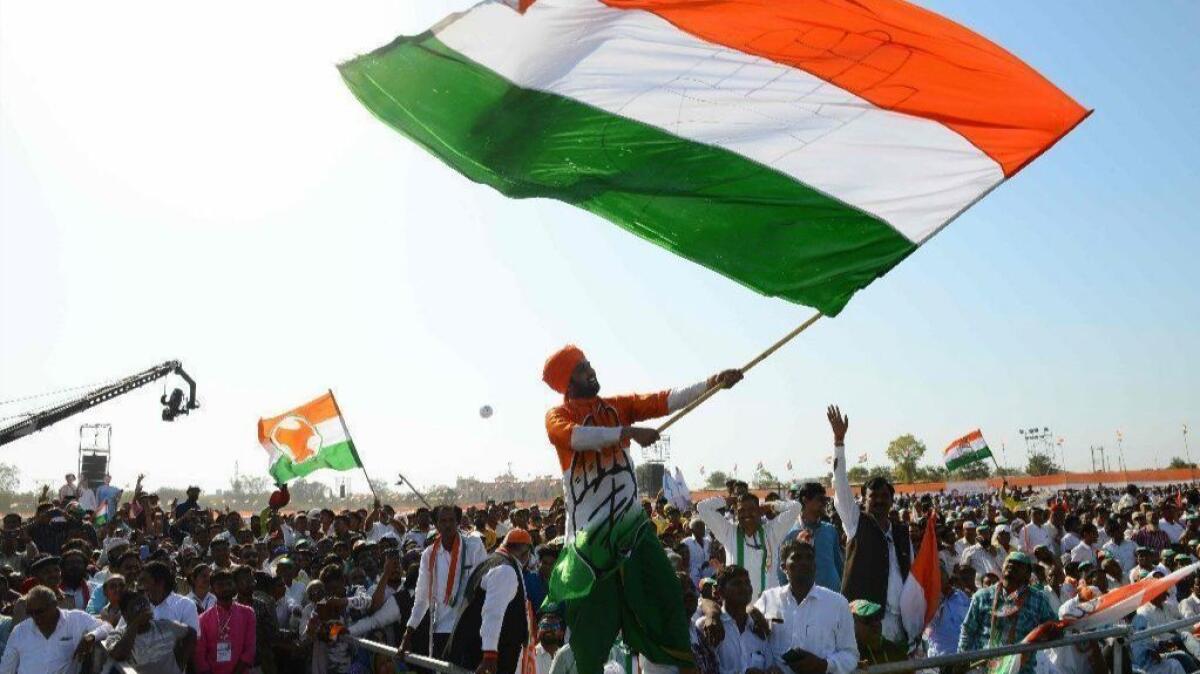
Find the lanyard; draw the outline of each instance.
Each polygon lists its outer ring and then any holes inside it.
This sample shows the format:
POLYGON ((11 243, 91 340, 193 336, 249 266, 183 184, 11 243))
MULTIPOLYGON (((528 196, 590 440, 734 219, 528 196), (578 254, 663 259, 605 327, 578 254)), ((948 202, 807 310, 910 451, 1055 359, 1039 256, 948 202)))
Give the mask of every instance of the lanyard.
MULTIPOLYGON (((760 525, 755 535, 755 539, 761 552, 760 567, 760 577, 759 592, 764 591, 767 587, 768 550, 765 541, 765 533, 762 526, 760 525)), ((736 559, 739 566, 745 568, 745 535, 740 526, 736 529, 736 559)))

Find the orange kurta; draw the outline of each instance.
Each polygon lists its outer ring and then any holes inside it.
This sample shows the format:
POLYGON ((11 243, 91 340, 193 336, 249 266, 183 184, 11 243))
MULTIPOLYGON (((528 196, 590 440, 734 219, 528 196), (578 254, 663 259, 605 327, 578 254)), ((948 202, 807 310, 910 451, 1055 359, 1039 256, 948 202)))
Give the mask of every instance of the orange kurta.
MULTIPOLYGON (((565 471, 570 469, 575 453, 571 446, 572 435, 576 426, 622 427, 668 414, 668 390, 652 394, 637 394, 605 398, 600 397, 577 399, 568 399, 561 405, 550 410, 546 416, 546 427, 549 438, 557 451, 561 468, 565 471)), ((629 442, 625 442, 606 448, 597 453, 611 458, 613 450, 628 448, 629 442)))

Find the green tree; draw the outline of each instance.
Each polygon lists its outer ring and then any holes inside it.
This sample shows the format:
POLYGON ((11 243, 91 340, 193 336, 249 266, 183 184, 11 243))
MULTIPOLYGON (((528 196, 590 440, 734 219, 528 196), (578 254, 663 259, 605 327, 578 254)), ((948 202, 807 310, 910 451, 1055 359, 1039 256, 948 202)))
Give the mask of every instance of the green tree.
POLYGON ((925 445, 911 434, 905 434, 891 441, 886 450, 886 455, 895 464, 894 473, 897 482, 913 482, 916 476, 918 463, 927 450, 925 445))
POLYGON ((1193 462, 1190 462, 1176 456, 1171 458, 1168 468, 1175 469, 1185 468, 1189 469, 1193 469, 1197 468, 1197 464, 1193 462))
POLYGON ((708 489, 724 489, 726 481, 729 479, 729 475, 723 471, 718 470, 709 474, 706 479, 705 486, 708 489))
POLYGON ((938 482, 947 480, 947 472, 943 466, 917 466, 915 474, 915 481, 920 482, 938 482))
POLYGON ((3 497, 5 504, 18 492, 20 484, 20 470, 14 465, 4 463, 0 463, 0 497, 3 497))
POLYGON ((848 479, 853 483, 862 483, 874 477, 881 476, 889 480, 894 480, 893 470, 889 467, 884 465, 870 466, 857 465, 850 468, 847 472, 848 479))
POLYGON ((1052 457, 1047 454, 1039 453, 1034 453, 1030 455, 1026 471, 1030 476, 1039 476, 1048 475, 1060 472, 1059 468, 1055 463, 1052 457))
POLYGON ((777 477, 765 468, 758 468, 755 472, 752 481, 755 488, 760 489, 776 488, 780 483, 777 477))

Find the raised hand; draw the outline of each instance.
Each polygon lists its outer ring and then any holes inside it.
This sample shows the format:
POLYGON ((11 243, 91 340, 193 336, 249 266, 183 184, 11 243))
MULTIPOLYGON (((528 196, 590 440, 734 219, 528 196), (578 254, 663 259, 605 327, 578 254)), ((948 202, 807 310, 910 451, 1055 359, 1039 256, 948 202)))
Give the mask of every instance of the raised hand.
POLYGON ((849 425, 849 419, 848 415, 843 415, 837 405, 830 405, 827 409, 827 415, 834 437, 834 442, 835 446, 843 446, 849 425))

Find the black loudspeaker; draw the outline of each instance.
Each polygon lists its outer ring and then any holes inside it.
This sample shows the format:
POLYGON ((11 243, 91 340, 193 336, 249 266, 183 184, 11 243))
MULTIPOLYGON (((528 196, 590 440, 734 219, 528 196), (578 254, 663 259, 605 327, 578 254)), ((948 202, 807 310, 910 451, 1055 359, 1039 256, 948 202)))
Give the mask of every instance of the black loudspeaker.
POLYGON ((657 494, 662 487, 665 464, 657 462, 647 462, 636 465, 635 474, 637 480, 639 495, 652 497, 657 494))
POLYGON ((84 487, 93 488, 103 483, 107 471, 108 455, 91 454, 81 456, 80 478, 80 482, 84 487))

